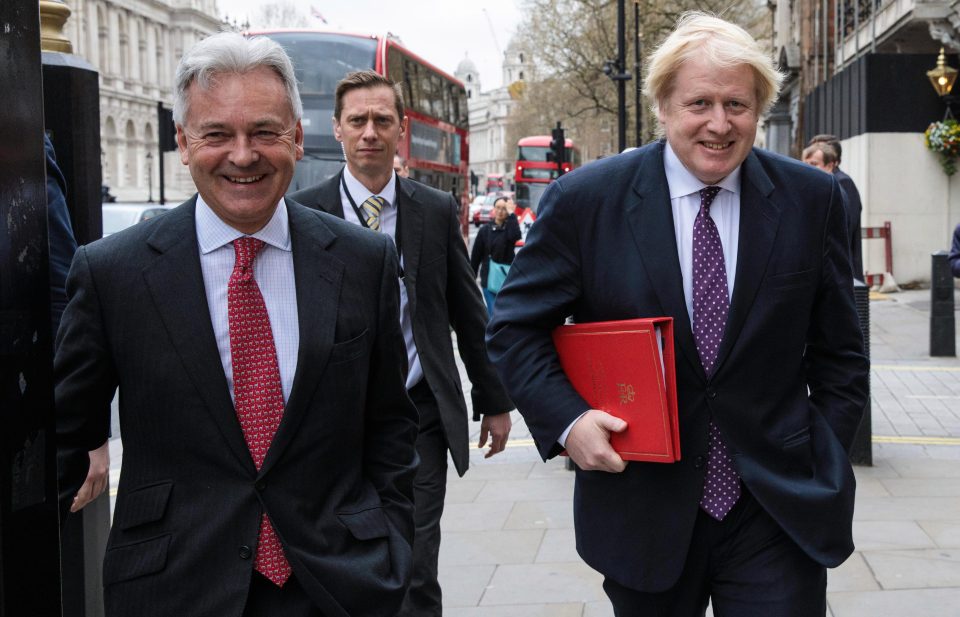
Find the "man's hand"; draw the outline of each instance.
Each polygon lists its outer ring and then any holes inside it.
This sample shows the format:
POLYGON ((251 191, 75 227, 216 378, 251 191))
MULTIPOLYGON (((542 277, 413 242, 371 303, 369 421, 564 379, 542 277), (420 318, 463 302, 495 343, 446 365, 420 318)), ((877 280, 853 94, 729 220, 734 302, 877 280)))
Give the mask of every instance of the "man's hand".
POLYGON ((508 213, 508 215, 516 213, 517 206, 516 202, 512 198, 508 198, 505 205, 508 213))
POLYGON ((622 432, 627 426, 626 422, 605 412, 593 409, 588 411, 576 421, 568 434, 565 445, 567 452, 573 461, 582 469, 619 473, 625 469, 626 464, 610 445, 610 434, 622 432))
POLYGON ((478 447, 482 449, 486 445, 488 436, 490 436, 490 450, 485 454, 484 458, 488 458, 504 450, 507 442, 512 425, 511 417, 509 412, 495 415, 485 415, 482 417, 478 447))
POLYGON ((74 499, 69 512, 77 512, 98 497, 108 487, 110 461, 109 452, 109 441, 105 441, 103 445, 95 450, 89 452, 90 463, 87 477, 74 499))

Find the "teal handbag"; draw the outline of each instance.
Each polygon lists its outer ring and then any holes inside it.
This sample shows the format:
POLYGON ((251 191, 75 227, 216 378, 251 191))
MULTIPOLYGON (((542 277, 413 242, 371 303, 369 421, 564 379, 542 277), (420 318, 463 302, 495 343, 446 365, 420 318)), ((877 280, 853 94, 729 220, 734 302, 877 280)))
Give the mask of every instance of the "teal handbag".
POLYGON ((488 274, 486 287, 492 294, 498 294, 506 278, 510 268, 510 264, 505 264, 494 261, 492 258, 489 258, 488 269, 488 274))

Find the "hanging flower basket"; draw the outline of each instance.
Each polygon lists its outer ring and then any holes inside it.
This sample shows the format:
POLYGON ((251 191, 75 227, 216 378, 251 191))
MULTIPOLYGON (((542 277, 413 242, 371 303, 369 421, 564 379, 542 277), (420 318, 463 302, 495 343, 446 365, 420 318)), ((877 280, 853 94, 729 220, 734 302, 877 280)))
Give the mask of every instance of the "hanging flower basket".
POLYGON ((924 141, 927 148, 938 155, 944 172, 950 177, 957 171, 956 160, 960 153, 960 123, 951 117, 942 121, 930 123, 924 134, 924 141))

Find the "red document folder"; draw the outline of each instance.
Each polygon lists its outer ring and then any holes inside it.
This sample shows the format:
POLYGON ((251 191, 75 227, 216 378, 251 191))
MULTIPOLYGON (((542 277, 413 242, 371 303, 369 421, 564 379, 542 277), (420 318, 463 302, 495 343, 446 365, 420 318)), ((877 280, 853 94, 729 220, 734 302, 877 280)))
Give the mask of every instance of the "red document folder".
POLYGON ((592 408, 603 410, 628 422, 626 431, 611 434, 611 444, 624 460, 671 463, 680 460, 680 452, 672 318, 664 317, 578 324, 561 326, 553 331, 553 339, 563 369, 574 388, 592 408))

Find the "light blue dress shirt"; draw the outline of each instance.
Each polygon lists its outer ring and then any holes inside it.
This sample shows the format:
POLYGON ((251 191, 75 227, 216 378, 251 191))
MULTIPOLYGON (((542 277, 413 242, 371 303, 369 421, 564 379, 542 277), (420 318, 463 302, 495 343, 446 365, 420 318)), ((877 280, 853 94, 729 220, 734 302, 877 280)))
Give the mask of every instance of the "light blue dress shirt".
MULTIPOLYGON (((275 345, 285 405, 289 399, 297 364, 299 341, 299 329, 295 279, 287 208, 282 198, 271 219, 263 228, 251 235, 265 242, 254 262, 254 277, 265 301, 275 345)), ((234 386, 229 331, 227 287, 235 263, 234 240, 246 235, 227 224, 198 195, 196 207, 196 229, 205 291, 212 324, 230 395, 234 397, 234 386)))
MULTIPOLYGON (((396 174, 392 173, 391 178, 380 193, 374 194, 350 173, 348 168, 344 166, 344 180, 351 196, 358 207, 368 198, 373 195, 377 195, 387 201, 380 214, 380 232, 389 235, 395 242, 398 211, 396 204, 396 174)), ((413 334, 412 321, 406 287, 400 280, 400 321, 407 352, 409 370, 405 384, 408 390, 417 384, 424 376, 413 334)), ((356 214, 341 183, 340 190, 342 206, 345 220, 354 224, 363 226, 356 214)), ((402 254, 400 260, 401 268, 404 264, 402 254)))

